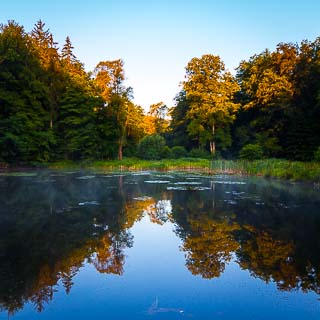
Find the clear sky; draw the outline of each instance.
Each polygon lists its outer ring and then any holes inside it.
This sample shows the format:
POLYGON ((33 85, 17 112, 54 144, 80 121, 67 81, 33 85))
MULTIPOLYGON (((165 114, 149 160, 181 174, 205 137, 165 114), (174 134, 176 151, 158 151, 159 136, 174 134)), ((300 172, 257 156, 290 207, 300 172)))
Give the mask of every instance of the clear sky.
POLYGON ((241 60, 245 59, 268 48, 274 50, 279 42, 299 42, 303 39, 313 40, 320 35, 320 0, 172 0, 51 0, 0 0, 0 21, 5 24, 10 18, 23 25, 28 32, 32 29, 37 20, 42 19, 62 47, 66 36, 70 37, 75 49, 75 55, 85 64, 86 70, 93 70, 98 61, 122 58, 125 63, 127 82, 134 90, 135 102, 147 109, 150 104, 163 101, 170 106, 174 104, 172 100, 179 90, 179 82, 183 81, 186 63, 193 57, 199 57, 203 54, 210 53, 220 56, 232 73, 241 60))

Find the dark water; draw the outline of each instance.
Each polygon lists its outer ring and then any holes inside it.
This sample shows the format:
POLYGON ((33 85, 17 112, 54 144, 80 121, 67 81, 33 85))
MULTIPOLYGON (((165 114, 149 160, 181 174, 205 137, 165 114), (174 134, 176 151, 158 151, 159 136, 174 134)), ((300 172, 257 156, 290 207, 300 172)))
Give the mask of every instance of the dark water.
POLYGON ((308 185, 264 180, 260 178, 226 177, 221 176, 201 177, 194 174, 163 174, 153 173, 120 175, 100 173, 39 172, 35 175, 23 176, 0 176, 0 319, 172 319, 320 319, 320 190, 308 185))

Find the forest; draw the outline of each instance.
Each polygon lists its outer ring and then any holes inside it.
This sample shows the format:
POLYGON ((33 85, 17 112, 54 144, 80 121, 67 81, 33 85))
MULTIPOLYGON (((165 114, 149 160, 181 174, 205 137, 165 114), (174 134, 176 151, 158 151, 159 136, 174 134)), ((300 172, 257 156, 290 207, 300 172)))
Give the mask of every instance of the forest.
POLYGON ((125 86, 124 60, 99 61, 93 71, 86 71, 82 62, 75 56, 73 44, 68 36, 61 48, 43 21, 39 20, 29 33, 18 22, 10 21, 0 26, 0 163, 12 164, 66 160, 79 161, 89 159, 95 160, 122 159, 126 157, 154 159, 192 157, 214 159, 252 159, 275 158, 304 161, 320 160, 320 36, 313 41, 303 40, 299 43, 279 43, 274 51, 267 49, 253 56, 247 61, 241 61, 234 75, 227 70, 222 59, 218 56, 210 54, 192 58, 186 66, 180 89, 175 98, 175 105, 171 107, 156 101, 147 111, 133 102, 133 88, 125 86))

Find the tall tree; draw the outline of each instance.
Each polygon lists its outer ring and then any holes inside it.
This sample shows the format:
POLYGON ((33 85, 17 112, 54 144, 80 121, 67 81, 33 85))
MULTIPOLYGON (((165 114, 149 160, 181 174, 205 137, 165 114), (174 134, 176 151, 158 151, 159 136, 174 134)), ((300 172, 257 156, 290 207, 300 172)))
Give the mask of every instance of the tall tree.
POLYGON ((190 103, 190 107, 187 116, 191 121, 188 127, 188 131, 191 136, 197 136, 201 145, 203 145, 208 141, 210 146, 210 151, 213 155, 216 150, 216 143, 217 129, 222 129, 233 121, 235 117, 235 112, 239 106, 234 100, 234 94, 238 91, 239 87, 234 78, 226 69, 219 56, 208 54, 198 58, 193 58, 188 64, 186 68, 186 79, 183 83, 183 88, 186 93, 186 97, 190 103))
POLYGON ((119 59, 112 61, 103 61, 99 63, 96 67, 94 71, 95 79, 97 85, 101 92, 102 97, 104 98, 106 102, 109 102, 111 98, 111 95, 124 95, 127 91, 123 83, 125 79, 124 69, 124 65, 123 60, 119 59))
POLYGON ((44 80, 49 88, 49 98, 48 102, 47 109, 50 115, 49 125, 52 130, 59 111, 58 109, 59 103, 59 96, 60 92, 64 90, 63 80, 63 76, 61 68, 61 64, 58 51, 57 44, 54 40, 52 33, 50 33, 49 29, 45 29, 45 23, 39 20, 35 25, 31 33, 31 37, 42 65, 46 71, 44 80))
POLYGON ((166 118, 168 111, 168 107, 162 102, 158 102, 160 103, 152 104, 149 109, 149 114, 154 120, 155 128, 156 132, 155 133, 160 135, 164 133, 167 129, 168 125, 168 120, 167 122, 166 118))
POLYGON ((186 94, 183 90, 176 96, 175 100, 176 102, 174 107, 170 109, 169 113, 171 118, 169 129, 169 133, 168 137, 170 146, 183 146, 187 149, 191 149, 197 147, 197 143, 193 140, 188 137, 188 127, 191 121, 187 116, 190 108, 190 105, 186 98, 186 94))
POLYGON ((40 80, 44 78, 44 72, 34 51, 34 48, 29 37, 24 30, 24 28, 13 21, 9 21, 7 25, 1 25, 0 30, 0 142, 0 157, 6 161, 15 161, 48 160, 53 137, 52 132, 49 131, 47 125, 49 118, 45 108, 48 101, 48 88, 45 83, 40 80))
POLYGON ((60 57, 61 55, 61 63, 64 71, 70 79, 71 77, 73 81, 75 81, 84 86, 88 86, 88 76, 84 69, 84 65, 80 62, 76 56, 73 51, 74 48, 70 39, 67 35, 63 48, 62 46, 60 57))
POLYGON ((100 102, 99 98, 92 96, 87 92, 85 87, 81 86, 77 83, 70 81, 65 92, 61 97, 60 102, 60 118, 57 127, 57 134, 59 145, 59 150, 63 155, 65 159, 77 160, 89 158, 96 158, 98 154, 97 144, 99 143, 98 134, 95 118, 96 118, 94 109, 98 106, 100 102))
POLYGON ((95 79, 97 87, 100 89, 100 93, 105 102, 105 107, 109 109, 114 116, 116 123, 117 140, 118 150, 118 159, 122 161, 123 153, 123 148, 126 142, 126 131, 128 120, 128 110, 132 93, 132 88, 126 88, 123 83, 125 79, 123 66, 124 62, 120 59, 113 61, 101 61, 96 67, 94 71, 95 79))

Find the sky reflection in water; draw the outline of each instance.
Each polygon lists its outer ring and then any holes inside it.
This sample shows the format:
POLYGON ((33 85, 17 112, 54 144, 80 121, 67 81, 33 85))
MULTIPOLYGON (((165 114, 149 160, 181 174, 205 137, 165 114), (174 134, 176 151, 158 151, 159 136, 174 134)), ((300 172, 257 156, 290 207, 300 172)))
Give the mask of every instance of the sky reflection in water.
POLYGON ((210 177, 172 173, 166 175, 152 173, 136 174, 74 173, 41 171, 35 176, 0 176, 0 199, 2 204, 0 212, 0 319, 7 319, 8 313, 12 319, 86 319, 93 318, 128 319, 318 319, 320 314, 319 302, 320 286, 320 200, 319 191, 311 186, 264 180, 260 178, 210 177))

